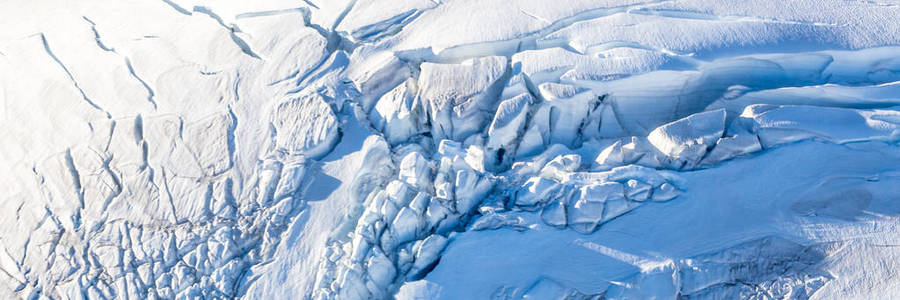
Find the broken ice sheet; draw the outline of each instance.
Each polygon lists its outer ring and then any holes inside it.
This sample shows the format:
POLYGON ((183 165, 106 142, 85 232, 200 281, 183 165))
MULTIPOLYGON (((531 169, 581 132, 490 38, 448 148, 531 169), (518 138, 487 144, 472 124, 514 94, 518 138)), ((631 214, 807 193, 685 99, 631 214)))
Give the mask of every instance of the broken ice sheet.
POLYGON ((301 298, 305 299, 438 298, 655 297, 896 298, 897 204, 898 85, 900 72, 898 5, 888 2, 771 1, 723 4, 719 1, 318 1, 223 2, 170 0, 75 3, 1 2, 0 72, 0 205, 8 213, 0 222, 0 298, 301 298))

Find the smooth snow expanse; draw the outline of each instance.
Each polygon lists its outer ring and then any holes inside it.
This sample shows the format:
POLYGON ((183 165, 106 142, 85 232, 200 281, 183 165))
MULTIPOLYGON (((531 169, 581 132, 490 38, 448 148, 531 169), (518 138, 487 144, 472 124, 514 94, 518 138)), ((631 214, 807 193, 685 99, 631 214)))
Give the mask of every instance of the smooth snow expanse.
POLYGON ((694 299, 887 299, 900 297, 900 26, 900 1, 802 0, 798 1, 678 0, 404 0, 184 1, 180 0, 0 1, 0 299, 187 299, 210 298, 285 299, 694 299))

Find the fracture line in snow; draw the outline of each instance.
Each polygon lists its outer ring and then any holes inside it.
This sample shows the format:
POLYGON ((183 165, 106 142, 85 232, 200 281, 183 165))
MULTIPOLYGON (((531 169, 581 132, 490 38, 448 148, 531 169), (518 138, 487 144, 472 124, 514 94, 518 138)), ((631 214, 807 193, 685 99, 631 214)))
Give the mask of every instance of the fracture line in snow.
POLYGON ((311 1, 309 0, 303 0, 305 3, 316 9, 321 9, 318 6, 311 1))
POLYGON ((551 24, 553 23, 549 21, 536 15, 524 10, 520 8, 519 7, 519 11, 526 15, 539 21, 547 24, 551 24))
POLYGON ((108 119, 112 118, 111 114, 102 108, 93 101, 87 96, 74 77, 68 69, 61 61, 52 51, 44 34, 40 33, 40 37, 42 41, 45 51, 63 70, 67 76, 76 88, 80 93, 84 101, 96 109, 102 112, 106 115, 108 119))
MULTIPOLYGON (((334 51, 338 46, 334 40, 338 40, 337 43, 344 43, 349 45, 349 41, 340 41, 341 37, 317 24, 316 24, 311 21, 311 11, 306 7, 298 7, 294 8, 275 10, 261 11, 242 13, 235 16, 236 19, 252 18, 259 17, 274 16, 298 12, 302 15, 304 26, 314 29, 317 33, 328 41, 327 49, 330 52, 334 51)), ((281 81, 289 79, 296 75, 280 80, 281 81)), ((350 48, 348 52, 352 51, 352 47, 350 48)))
POLYGON ((108 207, 112 202, 112 200, 119 196, 123 190, 121 181, 119 177, 113 170, 110 166, 113 156, 108 156, 103 162, 102 167, 108 174, 113 182, 113 192, 108 196, 106 198, 101 207, 103 211, 107 211, 108 207))
MULTIPOLYGON (((240 71, 236 71, 235 77, 235 81, 233 85, 234 101, 235 102, 240 102, 239 86, 242 79, 241 74, 240 76, 240 71)), ((229 112, 232 116, 232 117, 236 122, 236 117, 231 110, 231 108, 229 105, 229 112)))
POLYGON ((240 30, 233 25, 226 25, 221 17, 209 8, 205 6, 194 6, 192 9, 193 12, 204 14, 210 17, 219 23, 219 25, 231 31, 236 31, 240 32, 240 30))
MULTIPOLYGON (((240 48, 242 52, 256 59, 261 59, 249 46, 244 40, 236 35, 235 32, 240 32, 240 30, 233 26, 229 26, 225 25, 221 17, 216 14, 206 7, 202 6, 195 6, 192 11, 204 14, 214 19, 223 27, 228 30, 230 36, 233 42, 240 48)), ((185 9, 169 0, 161 0, 183 15, 193 16, 192 12, 185 9)))
POLYGON ((189 11, 183 8, 170 0, 162 0, 164 3, 168 5, 174 9, 178 12, 182 14, 189 16, 193 14, 189 11))
POLYGON ((105 51, 111 52, 115 52, 116 51, 112 48, 107 47, 102 41, 98 31, 96 28, 96 23, 91 20, 85 16, 82 16, 83 19, 90 24, 92 32, 93 32, 95 41, 99 47, 105 51))
POLYGON ((128 57, 120 53, 113 47, 108 47, 103 43, 98 31, 96 28, 96 23, 91 20, 85 16, 82 16, 85 21, 91 25, 91 29, 94 35, 94 38, 98 46, 104 51, 111 52, 123 57, 126 66, 131 76, 135 79, 147 90, 148 94, 148 101, 153 105, 154 109, 158 108, 156 101, 154 99, 155 93, 148 83, 138 76, 135 71, 128 57))
POLYGON ((304 13, 305 7, 298 7, 294 8, 288 8, 284 9, 263 11, 249 12, 239 14, 235 16, 235 19, 253 18, 258 17, 275 16, 280 15, 301 12, 299 13, 304 13))
POLYGON ((241 50, 244 53, 252 57, 257 59, 261 59, 261 57, 256 54, 244 40, 239 37, 233 31, 229 33, 229 34, 231 38, 235 43, 241 50))
POLYGON ((71 149, 67 149, 65 152, 65 159, 66 167, 70 173, 72 177, 72 183, 74 188, 74 192, 78 195, 81 209, 85 206, 84 195, 82 191, 81 177, 74 163, 74 159, 71 153, 71 149))
POLYGON ((261 59, 261 57, 257 55, 243 39, 235 34, 241 32, 241 30, 233 24, 229 25, 226 25, 221 17, 217 14, 207 7, 203 6, 193 6, 193 12, 204 14, 215 20, 218 24, 227 30, 233 42, 240 48, 242 52, 252 57, 257 59, 261 59))
POLYGON ((277 85, 278 84, 289 80, 295 78, 299 75, 299 71, 294 71, 294 72, 287 76, 281 79, 276 80, 267 84, 269 86, 277 85))
POLYGON ((394 36, 402 31, 404 27, 411 23, 427 11, 435 9, 441 3, 437 3, 433 6, 421 9, 411 9, 403 13, 394 16, 385 20, 358 28, 352 32, 351 36, 362 43, 371 44, 390 37, 394 36))
POLYGON ((690 65, 696 67, 703 63, 701 61, 693 57, 694 53, 680 53, 663 48, 656 47, 631 41, 610 41, 588 46, 583 52, 579 51, 578 53, 584 55, 600 55, 602 52, 614 49, 627 48, 644 50, 656 52, 664 54, 690 65))
POLYGON ((335 20, 335 21, 331 28, 332 32, 335 32, 337 27, 341 24, 343 20, 349 13, 355 5, 357 1, 358 0, 351 0, 347 5, 341 12, 335 20))
POLYGON ((155 110, 157 108, 157 104, 154 99, 155 95, 153 89, 149 86, 150 85, 137 75, 133 67, 129 58, 123 56, 125 60, 126 65, 130 74, 144 86, 148 93, 148 100, 153 106, 155 110))

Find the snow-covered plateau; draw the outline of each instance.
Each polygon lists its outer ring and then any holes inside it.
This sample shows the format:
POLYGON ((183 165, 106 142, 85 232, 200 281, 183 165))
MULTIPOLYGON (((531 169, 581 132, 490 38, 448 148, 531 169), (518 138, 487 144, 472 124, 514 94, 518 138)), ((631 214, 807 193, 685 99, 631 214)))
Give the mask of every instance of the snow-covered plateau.
POLYGON ((893 299, 900 298, 900 0, 439 0, 0 0, 0 299, 893 299))

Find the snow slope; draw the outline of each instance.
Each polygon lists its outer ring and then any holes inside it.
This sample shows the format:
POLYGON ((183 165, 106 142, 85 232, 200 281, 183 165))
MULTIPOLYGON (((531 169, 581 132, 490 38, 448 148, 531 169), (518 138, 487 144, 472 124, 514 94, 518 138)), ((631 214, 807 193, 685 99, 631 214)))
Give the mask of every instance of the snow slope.
POLYGON ((142 0, 69 2, 41 0, 0 4, 0 209, 0 288, 1 298, 99 299, 103 298, 396 299, 726 298, 863 299, 898 297, 897 257, 900 157, 900 1, 752 1, 674 0, 619 1, 461 0, 212 1, 142 0))

